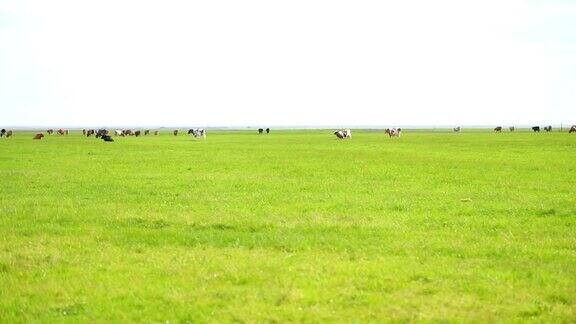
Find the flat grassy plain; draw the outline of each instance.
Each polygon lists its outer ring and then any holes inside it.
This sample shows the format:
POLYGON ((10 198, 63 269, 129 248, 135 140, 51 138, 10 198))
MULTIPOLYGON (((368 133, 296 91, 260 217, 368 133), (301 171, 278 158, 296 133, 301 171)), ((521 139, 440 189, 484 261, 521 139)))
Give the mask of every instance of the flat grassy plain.
POLYGON ((193 140, 187 135, 174 136, 165 132, 159 136, 117 138, 113 144, 81 136, 78 131, 68 136, 51 135, 40 141, 32 141, 32 133, 17 132, 13 138, 0 140, 0 322, 156 321, 188 322, 239 321, 351 322, 368 321, 513 321, 576 322, 576 137, 565 133, 463 133, 405 132, 402 138, 392 140, 380 132, 355 132, 351 141, 337 141, 329 131, 274 131, 267 136, 250 132, 209 132, 207 141, 193 140))

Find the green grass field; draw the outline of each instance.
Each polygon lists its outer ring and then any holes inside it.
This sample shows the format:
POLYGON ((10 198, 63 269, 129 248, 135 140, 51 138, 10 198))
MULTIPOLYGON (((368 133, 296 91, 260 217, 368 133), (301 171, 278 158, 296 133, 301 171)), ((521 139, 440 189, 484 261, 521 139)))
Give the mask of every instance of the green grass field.
POLYGON ((223 321, 259 322, 263 321, 348 322, 392 320, 405 321, 514 321, 575 322, 576 314, 576 136, 565 133, 460 133, 406 132, 401 139, 391 139, 379 132, 355 132, 352 141, 337 141, 329 131, 279 131, 260 136, 252 132, 209 132, 207 141, 195 141, 186 135, 174 136, 165 132, 159 136, 119 138, 112 144, 76 133, 66 136, 51 135, 41 141, 32 141, 32 133, 16 133, 12 139, 0 139, 0 322, 154 321, 188 322, 223 321))

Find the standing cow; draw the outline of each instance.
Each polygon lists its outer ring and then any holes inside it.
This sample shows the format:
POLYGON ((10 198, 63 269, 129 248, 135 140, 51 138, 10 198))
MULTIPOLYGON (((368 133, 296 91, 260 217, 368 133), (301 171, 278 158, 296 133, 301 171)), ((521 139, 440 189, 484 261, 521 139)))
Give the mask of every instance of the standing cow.
POLYGON ((4 136, 6 133, 6 128, 5 130, 4 128, 0 130, 0 137, 4 136))
POLYGON ((536 126, 532 127, 533 132, 540 132, 540 127, 539 126, 536 126))
POLYGON ((178 134, 178 130, 174 130, 173 132, 174 136, 177 136, 178 134))
POLYGON ((7 139, 8 138, 11 137, 13 135, 13 131, 12 130, 8 130, 5 135, 7 139))
POLYGON ((53 129, 49 129, 45 132, 48 132, 46 133, 50 135, 53 134, 53 129))
POLYGON ((140 136, 141 132, 142 131, 138 130, 134 132, 134 134, 136 137, 140 136))
POLYGON ((572 126, 571 127, 569 130, 569 134, 570 133, 576 132, 576 125, 574 125, 572 126))
POLYGON ((515 127, 514 126, 510 126, 509 128, 510 132, 514 132, 515 131, 515 127))
POLYGON ((544 126, 544 130, 547 132, 551 132, 552 130, 552 126, 550 125, 545 127, 544 126))
POLYGON ((502 126, 498 126, 494 128, 494 132, 502 132, 502 126))
POLYGON ((149 135, 150 130, 145 130, 144 133, 144 135, 149 135))
POLYGON ((86 131, 87 133, 86 129, 83 129, 82 131, 83 135, 86 135, 86 131))
POLYGON ((268 135, 270 132, 270 128, 266 128, 266 130, 265 130, 268 135))
POLYGON ((389 137, 400 137, 401 135, 401 128, 395 129, 397 128, 393 128, 391 129, 387 129, 386 128, 385 133, 389 135, 389 137))
POLYGON ((263 128, 259 128, 258 130, 258 134, 263 134, 264 130, 263 128))
POLYGON ((190 129, 188 132, 188 134, 192 134, 195 138, 201 138, 201 137, 205 139, 206 137, 206 133, 205 129, 190 129))
POLYGON ((159 131, 157 130, 155 131, 154 132, 155 137, 157 135, 159 135, 159 131))
POLYGON ((453 127, 453 131, 458 133, 461 132, 461 127, 459 126, 454 128, 453 127))
POLYGON ((349 129, 346 129, 342 130, 338 130, 334 132, 334 133, 338 139, 351 139, 351 130, 349 129))

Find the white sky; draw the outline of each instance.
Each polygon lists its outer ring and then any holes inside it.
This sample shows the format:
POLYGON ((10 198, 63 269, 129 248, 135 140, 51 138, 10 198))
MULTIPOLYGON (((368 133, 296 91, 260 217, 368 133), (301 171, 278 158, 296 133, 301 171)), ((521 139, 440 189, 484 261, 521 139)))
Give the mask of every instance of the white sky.
POLYGON ((309 0, 253 0, 155 1, 133 0, 0 0, 0 124, 10 126, 185 125, 212 126, 325 125, 506 125, 576 123, 576 1, 456 0, 423 1, 309 0))

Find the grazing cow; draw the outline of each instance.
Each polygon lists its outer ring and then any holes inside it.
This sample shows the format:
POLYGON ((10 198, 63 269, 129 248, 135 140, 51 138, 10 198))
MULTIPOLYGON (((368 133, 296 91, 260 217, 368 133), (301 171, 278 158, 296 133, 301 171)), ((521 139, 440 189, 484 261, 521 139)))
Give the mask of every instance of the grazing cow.
POLYGON ((551 132, 552 130, 552 126, 550 125, 545 127, 544 126, 544 130, 547 132, 551 132))
POLYGON ((510 132, 514 132, 515 131, 515 127, 514 126, 510 126, 509 128, 510 132))
POLYGON ((154 135, 159 135, 159 131, 156 130, 154 133, 154 135))
POLYGON ((8 130, 5 135, 7 139, 8 138, 11 137, 13 135, 13 131, 12 130, 8 130))
POLYGON ((0 132, 0 137, 4 136, 6 132, 6 129, 1 129, 0 132))
POLYGON ((452 129, 454 130, 452 131, 457 132, 461 132, 461 127, 459 126, 452 129))
POLYGON ((95 130, 91 129, 87 131, 86 134, 87 137, 91 137, 90 136, 95 134, 95 130))
POLYGON ((540 127, 539 126, 536 126, 532 127, 533 132, 540 132, 540 127))
POLYGON ((190 129, 188 132, 188 134, 192 134, 195 138, 199 138, 201 137, 205 139, 206 137, 206 133, 205 129, 190 129))
POLYGON ((269 134, 270 132, 270 128, 266 128, 266 133, 269 134))
POLYGON ((265 129, 259 128, 258 131, 259 134, 263 134, 264 130, 265 129))
POLYGON ((109 134, 108 130, 104 129, 99 129, 96 133, 95 137, 98 138, 100 138, 104 136, 109 134))
POLYGON ((136 137, 140 136, 141 132, 142 131, 138 130, 134 132, 134 134, 136 137))
POLYGON ((571 127, 569 130, 569 134, 570 133, 576 132, 576 125, 574 125, 572 126, 571 127))
POLYGON ((53 134, 53 129, 49 129, 45 132, 48 132, 46 133, 50 135, 53 134))
POLYGON ((389 137, 400 137, 401 135, 401 128, 395 129, 397 128, 393 128, 391 129, 387 129, 386 128, 385 133, 389 135, 389 137))
POLYGON ((39 133, 35 135, 33 139, 38 140, 42 139, 44 136, 44 134, 43 133, 39 133))
POLYGON ((124 134, 122 130, 115 130, 114 135, 117 136, 124 136, 124 134))
POLYGON ((350 129, 345 129, 343 130, 339 130, 334 132, 338 139, 351 139, 352 134, 350 129))
POLYGON ((111 136, 106 134, 107 135, 104 135, 101 137, 103 141, 108 142, 112 142, 114 141, 112 137, 111 136))
POLYGON ((132 130, 128 129, 124 130, 123 131, 124 136, 130 136, 134 135, 134 132, 132 130))
POLYGON ((83 135, 86 135, 86 129, 83 129, 82 131, 83 135))
POLYGON ((178 134, 178 130, 174 130, 173 132, 174 136, 177 136, 178 134))
POLYGON ((149 135, 150 130, 145 130, 144 133, 144 135, 149 135))
POLYGON ((60 129, 56 132, 60 135, 64 135, 65 133, 63 129, 60 129))
POLYGON ((502 132, 502 126, 498 126, 494 128, 494 132, 502 132))

